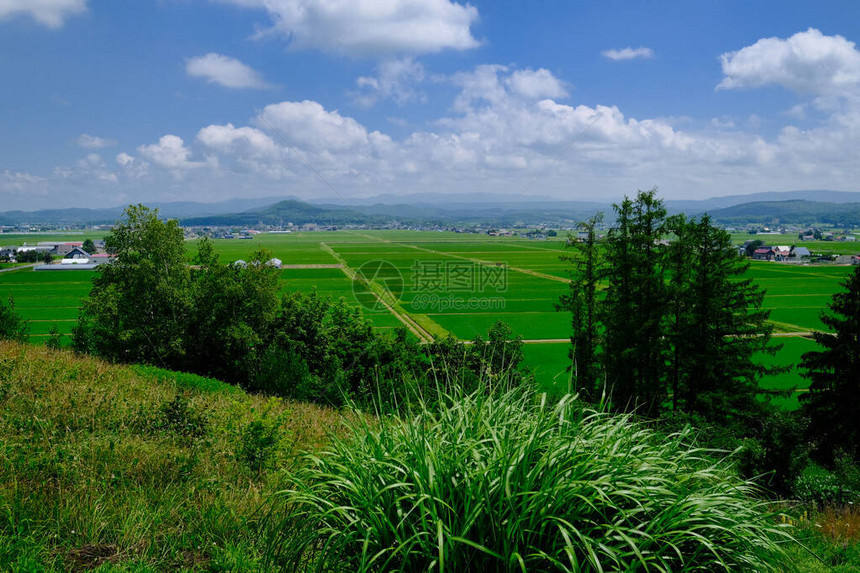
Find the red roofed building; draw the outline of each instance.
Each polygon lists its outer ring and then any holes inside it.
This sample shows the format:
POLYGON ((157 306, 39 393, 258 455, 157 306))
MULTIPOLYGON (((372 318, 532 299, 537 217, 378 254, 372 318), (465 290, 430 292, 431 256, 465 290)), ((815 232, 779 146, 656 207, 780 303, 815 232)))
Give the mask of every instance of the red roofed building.
POLYGON ((752 258, 758 260, 774 260, 775 254, 773 248, 769 247, 763 247, 755 250, 752 258))

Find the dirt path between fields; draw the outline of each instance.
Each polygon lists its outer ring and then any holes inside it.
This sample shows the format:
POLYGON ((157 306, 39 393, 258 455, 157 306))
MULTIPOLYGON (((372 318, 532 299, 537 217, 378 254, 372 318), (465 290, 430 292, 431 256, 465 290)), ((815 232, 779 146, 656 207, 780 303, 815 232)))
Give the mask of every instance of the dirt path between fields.
POLYGON ((0 273, 5 272, 9 272, 16 271, 29 268, 32 268, 42 263, 34 263, 30 264, 27 264, 19 266, 1 269, 0 268, 0 273))
MULTIPOLYGON (((405 325, 407 329, 411 332, 423 343, 429 343, 433 341, 433 336, 412 318, 407 314, 385 300, 371 285, 370 291, 381 305, 405 325)), ((357 280, 357 274, 348 264, 344 258, 328 245, 324 242, 320 242, 320 247, 334 258, 340 262, 338 266, 350 280, 357 280)))
POLYGON ((282 264, 280 269, 325 269, 334 268, 338 269, 342 268, 342 263, 336 263, 334 264, 282 264))

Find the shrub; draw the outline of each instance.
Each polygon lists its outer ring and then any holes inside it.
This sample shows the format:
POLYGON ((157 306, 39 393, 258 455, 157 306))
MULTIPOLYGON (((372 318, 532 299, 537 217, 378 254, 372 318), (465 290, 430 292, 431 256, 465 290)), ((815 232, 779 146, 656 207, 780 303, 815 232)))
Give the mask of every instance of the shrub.
POLYGON ((207 420, 205 414, 197 411, 191 407, 187 398, 177 393, 173 400, 164 404, 160 410, 161 424, 163 428, 189 438, 199 438, 205 436, 207 432, 207 420))
POLYGON ((291 477, 290 488, 277 495, 270 514, 274 526, 268 556, 271 568, 337 571, 615 571, 619 570, 684 571, 784 571, 778 541, 791 538, 771 520, 753 484, 738 478, 727 461, 712 461, 710 452, 690 446, 688 431, 665 437, 630 418, 585 410, 570 395, 553 404, 524 387, 499 394, 483 392, 446 397, 438 408, 421 410, 409 422, 387 417, 372 425, 359 418, 352 425, 352 438, 338 441, 291 477))
POLYGON ((262 351, 259 356, 249 360, 250 364, 247 369, 250 373, 249 378, 246 384, 248 390, 273 396, 286 397, 296 397, 299 387, 311 376, 306 362, 296 353, 273 347, 269 347, 262 351))
POLYGON ((808 463, 794 482, 794 495, 801 501, 823 505, 832 504, 840 505, 842 504, 860 502, 860 470, 851 458, 843 455, 837 458, 833 472, 813 462, 808 463))
POLYGON ((240 431, 240 445, 237 453, 240 461, 253 472, 259 474, 273 465, 284 435, 285 420, 287 411, 275 416, 271 409, 271 405, 280 403, 276 401, 269 403, 263 411, 257 414, 240 431))
POLYGON ((59 332, 58 328, 55 323, 51 328, 48 339, 46 341, 46 347, 54 350, 58 350, 62 348, 62 336, 59 332))
POLYGON ((0 302, 0 340, 6 339, 21 342, 26 342, 29 328, 28 323, 18 315, 15 311, 14 299, 10 296, 7 305, 0 302))

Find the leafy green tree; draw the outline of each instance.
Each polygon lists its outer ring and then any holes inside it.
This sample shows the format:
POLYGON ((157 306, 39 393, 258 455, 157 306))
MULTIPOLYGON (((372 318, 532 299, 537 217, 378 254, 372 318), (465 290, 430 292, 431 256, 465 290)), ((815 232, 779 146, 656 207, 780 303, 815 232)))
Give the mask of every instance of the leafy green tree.
POLYGON ((45 251, 43 254, 42 258, 42 262, 45 264, 52 264, 53 262, 53 256, 50 251, 45 251))
POLYGON ((177 368, 182 365, 186 344, 186 323, 190 308, 190 275, 186 260, 183 232, 176 220, 159 220, 158 211, 136 204, 125 209, 124 218, 116 224, 105 240, 106 251, 116 256, 111 263, 99 266, 89 298, 85 301, 73 334, 73 346, 80 351, 88 351, 115 361, 151 363, 162 367, 177 368))
POLYGON ((766 244, 761 240, 757 239, 747 243, 745 247, 745 252, 747 257, 752 257, 756 249, 763 247, 766 244))
POLYGON ((602 383, 599 350, 600 325, 598 319, 598 309, 600 303, 598 285, 604 271, 603 260, 598 241, 597 228, 603 218, 603 214, 599 213, 588 220, 577 225, 580 240, 569 237, 566 247, 573 253, 560 257, 571 264, 569 291, 560 297, 558 308, 571 313, 572 334, 569 355, 571 359, 572 377, 576 391, 582 393, 586 399, 595 399, 600 393, 600 387, 602 383))
POLYGON ((15 310, 14 298, 10 296, 7 304, 0 302, 0 340, 11 340, 19 342, 26 342, 27 340, 29 327, 27 321, 22 318, 15 310))
POLYGON ((481 336, 476 336, 470 347, 474 355, 473 364, 478 365, 479 373, 494 382, 504 377, 517 377, 517 369, 524 357, 522 347, 523 343, 521 336, 514 335, 510 326, 502 321, 497 321, 488 329, 486 342, 481 336))
POLYGON ((190 282, 190 304, 187 325, 185 364, 188 369, 232 382, 241 382, 247 379, 249 366, 258 352, 271 340, 273 323, 278 306, 279 270, 265 263, 272 258, 271 253, 263 249, 253 254, 248 263, 243 266, 220 264, 208 238, 198 240, 198 250, 190 282))
POLYGON ((471 390, 477 388, 481 369, 480 362, 478 354, 465 345, 451 333, 444 337, 437 337, 425 348, 430 362, 429 377, 440 383, 445 383, 455 379, 464 389, 471 390))
POLYGON ((82 248, 85 251, 90 254, 94 254, 97 250, 95 245, 92 239, 88 238, 83 241, 82 248))
POLYGON ((41 260, 42 256, 39 251, 33 249, 29 250, 19 250, 16 254, 16 261, 20 263, 33 263, 37 262, 41 260))
POLYGON ((665 284, 661 241, 665 231, 666 210, 662 202, 656 198, 656 188, 646 192, 639 191, 634 201, 627 198, 619 205, 614 205, 617 217, 616 224, 608 234, 606 243, 607 285, 601 316, 605 328, 604 347, 604 363, 612 400, 620 408, 639 408, 644 413, 651 413, 660 406, 667 394, 664 382, 667 353, 664 316, 667 306, 667 288, 665 284))
POLYGON ((668 228, 676 237, 667 250, 666 256, 669 273, 670 304, 668 338, 671 344, 669 369, 674 408, 701 415, 708 421, 724 425, 748 422, 751 416, 758 416, 762 408, 756 398, 759 377, 775 370, 762 366, 756 358, 761 354, 773 354, 781 347, 769 345, 773 327, 768 323, 769 311, 762 309, 764 291, 750 279, 742 279, 750 265, 733 248, 730 235, 712 224, 709 215, 704 215, 698 220, 687 220, 682 216, 670 217, 668 228))
POLYGON ((831 332, 814 332, 814 339, 823 350, 804 353, 800 366, 803 376, 811 380, 809 392, 801 396, 802 409, 810 418, 810 436, 815 440, 818 454, 825 463, 831 463, 841 452, 856 460, 860 454, 860 351, 860 267, 856 267, 852 273, 842 284, 846 291, 835 294, 829 306, 829 312, 822 313, 821 320, 831 332))

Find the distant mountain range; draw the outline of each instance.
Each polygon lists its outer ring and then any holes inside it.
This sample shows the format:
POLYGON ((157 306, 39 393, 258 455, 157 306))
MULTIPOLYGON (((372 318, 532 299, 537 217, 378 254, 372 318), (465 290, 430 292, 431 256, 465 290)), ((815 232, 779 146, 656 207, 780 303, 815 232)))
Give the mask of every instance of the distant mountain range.
MULTIPOLYGON (((97 224, 112 224, 120 218, 126 205, 100 209, 78 208, 54 209, 32 211, 10 211, 0 212, 0 225, 41 224, 68 224, 72 225, 97 224)), ((257 198, 255 199, 235 199, 214 203, 188 202, 159 202, 147 203, 148 207, 159 209, 161 215, 170 218, 178 218, 221 214, 269 205, 278 200, 274 198, 257 198)))
POLYGON ((711 215, 715 220, 728 224, 746 224, 750 223, 769 224, 792 224, 809 225, 820 223, 846 227, 853 227, 860 226, 860 202, 841 203, 800 200, 787 200, 785 201, 761 201, 745 203, 711 211, 711 215))
MULTIPOLYGON (((612 214, 611 202, 569 201, 548 197, 508 195, 424 193, 406 196, 385 195, 361 199, 329 199, 311 204, 293 197, 283 199, 273 198, 237 199, 216 203, 176 202, 153 203, 148 206, 159 208, 162 216, 179 219, 186 226, 240 226, 302 224, 338 225, 361 224, 372 226, 395 223, 412 224, 468 225, 479 223, 502 226, 548 224, 569 224, 586 219, 598 211, 604 211, 609 219, 612 214)), ((761 223, 803 224, 828 223, 839 225, 860 224, 860 192, 818 191, 771 192, 719 197, 703 200, 665 200, 668 211, 696 215, 708 211, 716 221, 728 224, 761 223)), ((80 208, 0 212, 0 225, 43 224, 108 224, 120 219, 124 206, 101 209, 80 208)))

